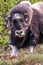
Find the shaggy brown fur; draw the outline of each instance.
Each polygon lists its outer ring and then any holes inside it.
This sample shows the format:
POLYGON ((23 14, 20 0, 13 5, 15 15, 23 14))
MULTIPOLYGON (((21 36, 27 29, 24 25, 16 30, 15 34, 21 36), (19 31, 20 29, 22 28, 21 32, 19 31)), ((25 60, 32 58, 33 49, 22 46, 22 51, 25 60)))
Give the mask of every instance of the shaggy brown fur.
MULTIPOLYGON (((43 7, 39 4, 38 5, 40 5, 40 7, 42 7, 42 8, 40 8, 40 9, 38 8, 36 9, 37 4, 34 6, 34 4, 32 6, 31 3, 25 1, 20 2, 19 4, 12 8, 10 12, 10 15, 8 16, 8 29, 10 27, 11 28, 11 35, 10 35, 10 44, 13 45, 19 48, 21 48, 21 47, 26 47, 30 45, 30 46, 34 46, 35 47, 37 44, 39 40, 40 34, 43 34, 43 15, 41 11, 42 11, 43 7), (21 31, 21 30, 23 30, 21 31), (39 10, 38 10, 39 9, 39 10), (41 13, 40 12, 41 12, 41 13), (9 24, 10 23, 10 24, 9 24), (11 26, 12 25, 12 26, 11 26), (19 33, 19 34, 18 34, 19 33)), ((43 4, 43 2, 42 3, 43 4)))

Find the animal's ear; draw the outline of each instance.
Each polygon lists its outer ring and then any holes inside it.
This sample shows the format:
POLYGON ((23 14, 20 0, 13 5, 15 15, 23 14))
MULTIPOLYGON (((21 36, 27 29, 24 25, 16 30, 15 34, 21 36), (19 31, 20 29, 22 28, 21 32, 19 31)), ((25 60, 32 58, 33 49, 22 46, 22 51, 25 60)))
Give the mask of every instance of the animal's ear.
POLYGON ((27 24, 29 20, 29 17, 27 13, 24 14, 24 19, 27 24))
MULTIPOLYGON (((9 19, 5 18, 6 25, 7 25, 8 21, 8 20, 9 19)), ((8 27, 6 27, 6 28, 7 28, 8 27)))
POLYGON ((12 20, 11 16, 8 16, 6 19, 6 28, 11 29, 13 26, 12 20))
POLYGON ((6 23, 7 23, 9 19, 10 22, 11 18, 10 16, 9 16, 5 18, 6 23))
POLYGON ((13 18, 9 15, 7 18, 7 20, 11 21, 12 19, 13 18))

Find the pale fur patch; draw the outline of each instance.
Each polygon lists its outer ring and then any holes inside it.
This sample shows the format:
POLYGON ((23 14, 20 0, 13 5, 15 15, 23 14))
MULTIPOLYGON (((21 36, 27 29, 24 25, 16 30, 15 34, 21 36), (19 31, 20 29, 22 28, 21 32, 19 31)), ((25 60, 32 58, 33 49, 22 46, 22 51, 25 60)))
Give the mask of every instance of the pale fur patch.
POLYGON ((24 4, 24 3, 28 5, 30 5, 32 4, 28 1, 23 1, 21 2, 20 3, 20 4, 24 4))
POLYGON ((30 48, 30 52, 33 53, 34 47, 32 46, 28 47, 30 48))
POLYGON ((10 46, 12 50, 10 50, 10 55, 13 56, 18 56, 18 48, 16 46, 10 45, 10 46))
POLYGON ((43 14, 43 2, 40 2, 32 4, 32 7, 37 10, 41 13, 43 14))

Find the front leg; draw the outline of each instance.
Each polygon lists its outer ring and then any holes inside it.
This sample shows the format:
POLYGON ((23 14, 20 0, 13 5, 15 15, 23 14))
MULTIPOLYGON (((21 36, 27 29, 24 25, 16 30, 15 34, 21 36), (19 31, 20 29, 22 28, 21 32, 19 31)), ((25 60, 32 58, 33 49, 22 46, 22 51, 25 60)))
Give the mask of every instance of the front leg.
POLYGON ((35 28, 34 26, 34 29, 31 29, 30 38, 30 52, 33 53, 34 47, 36 47, 37 44, 39 40, 39 31, 37 27, 35 28))
POLYGON ((13 56, 18 56, 18 53, 19 51, 17 47, 12 45, 9 45, 10 48, 11 46, 10 55, 13 56))
POLYGON ((30 47, 29 48, 31 53, 33 53, 34 49, 36 46, 38 42, 38 39, 35 37, 37 36, 31 35, 30 40, 30 47))
POLYGON ((38 38, 35 37, 37 36, 31 35, 30 40, 30 45, 29 49, 30 47, 30 52, 33 53, 34 49, 36 46, 38 42, 38 38))

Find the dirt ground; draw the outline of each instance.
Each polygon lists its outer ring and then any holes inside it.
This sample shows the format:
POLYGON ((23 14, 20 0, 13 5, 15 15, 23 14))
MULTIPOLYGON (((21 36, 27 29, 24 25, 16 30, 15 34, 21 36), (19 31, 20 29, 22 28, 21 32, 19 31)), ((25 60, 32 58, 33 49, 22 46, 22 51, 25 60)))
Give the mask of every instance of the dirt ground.
POLYGON ((0 47, 0 65, 43 65, 43 44, 39 44, 41 45, 37 45, 36 48, 35 48, 33 53, 30 53, 25 50, 27 49, 20 49, 18 56, 18 57, 15 56, 11 57, 9 53, 10 50, 8 48, 5 52, 4 48, 0 47))

